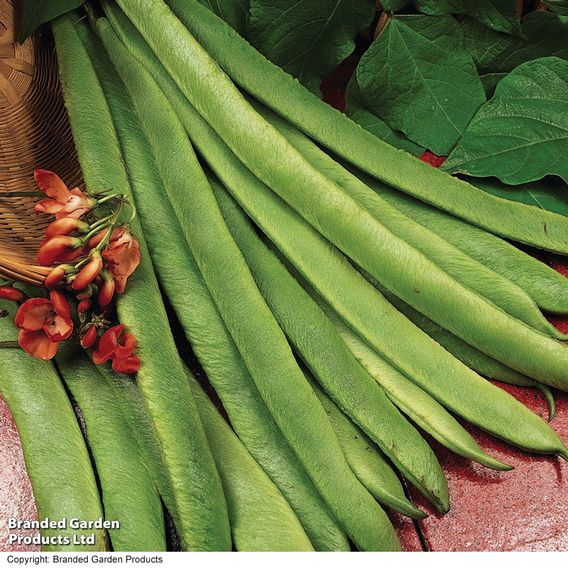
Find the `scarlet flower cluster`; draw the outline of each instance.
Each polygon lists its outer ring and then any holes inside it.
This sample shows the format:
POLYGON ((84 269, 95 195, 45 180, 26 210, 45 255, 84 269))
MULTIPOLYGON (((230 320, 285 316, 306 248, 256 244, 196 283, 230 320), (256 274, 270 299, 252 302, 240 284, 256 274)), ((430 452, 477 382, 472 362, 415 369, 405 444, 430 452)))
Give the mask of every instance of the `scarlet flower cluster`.
POLYGON ((37 185, 46 196, 35 205, 35 213, 52 215, 56 218, 47 227, 37 254, 38 264, 52 267, 43 284, 50 290, 49 299, 32 298, 21 304, 16 317, 16 325, 20 329, 19 342, 24 350, 36 358, 51 359, 56 353, 60 343, 71 336, 75 327, 69 302, 63 290, 74 295, 78 301, 77 313, 79 341, 85 349, 92 349, 92 357, 96 365, 110 360, 116 372, 132 373, 138 370, 140 362, 134 351, 136 344, 134 336, 125 332, 122 325, 110 326, 108 319, 114 295, 123 293, 128 279, 140 262, 140 245, 127 226, 118 224, 123 206, 127 201, 119 195, 90 196, 76 188, 70 190, 56 174, 46 170, 35 170, 34 175, 37 185))

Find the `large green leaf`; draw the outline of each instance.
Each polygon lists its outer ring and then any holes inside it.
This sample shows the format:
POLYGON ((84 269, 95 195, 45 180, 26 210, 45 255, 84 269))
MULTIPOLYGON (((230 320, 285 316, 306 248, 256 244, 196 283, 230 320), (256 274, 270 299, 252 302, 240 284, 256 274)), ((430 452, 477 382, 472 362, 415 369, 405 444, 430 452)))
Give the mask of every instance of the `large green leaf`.
POLYGON ((463 137, 443 166, 447 171, 463 173, 478 177, 494 176, 508 184, 515 185, 540 179, 548 175, 556 175, 568 182, 568 62, 555 57, 549 57, 528 62, 518 67, 498 83, 494 97, 482 107, 471 122, 463 137))
POLYGON ((247 35, 249 9, 250 4, 250 0, 198 0, 204 5, 224 20, 243 36, 247 35))
POLYGON ((21 43, 35 31, 41 24, 46 23, 56 18, 60 15, 72 10, 83 4, 86 0, 22 0, 20 5, 19 32, 18 40, 21 43))
POLYGON ((404 150, 416 156, 420 156, 424 152, 424 148, 414 143, 404 136, 401 132, 395 131, 382 120, 366 108, 355 76, 353 76, 348 85, 345 96, 346 100, 346 104, 345 113, 353 120, 380 139, 396 147, 404 150))
POLYGON ((564 16, 568 15, 568 0, 544 0, 544 2, 552 11, 564 16))
POLYGON ((434 16, 412 15, 391 17, 382 32, 362 58, 356 72, 357 79, 367 108, 392 128, 403 132, 414 142, 431 150, 438 155, 446 155, 461 136, 476 111, 485 101, 484 90, 470 55, 464 48, 461 28, 451 16, 434 16))
POLYGON ((387 10, 396 12, 409 5, 413 5, 420 11, 429 15, 440 15, 457 14, 468 15, 494 30, 511 34, 521 35, 521 30, 519 22, 518 5, 517 0, 382 0, 382 6, 387 10))
POLYGON ((467 47, 479 69, 484 72, 502 73, 511 71, 519 65, 527 61, 549 56, 555 56, 568 60, 568 21, 553 13, 541 11, 535 11, 528 14, 522 21, 522 29, 525 39, 498 33, 493 31, 473 20, 467 19, 462 23, 467 47))
POLYGON ((296 77, 310 89, 317 91, 321 77, 329 73, 355 49, 354 39, 360 31, 370 26, 374 16, 374 0, 251 0, 249 32, 251 42, 264 54, 275 63, 296 77))

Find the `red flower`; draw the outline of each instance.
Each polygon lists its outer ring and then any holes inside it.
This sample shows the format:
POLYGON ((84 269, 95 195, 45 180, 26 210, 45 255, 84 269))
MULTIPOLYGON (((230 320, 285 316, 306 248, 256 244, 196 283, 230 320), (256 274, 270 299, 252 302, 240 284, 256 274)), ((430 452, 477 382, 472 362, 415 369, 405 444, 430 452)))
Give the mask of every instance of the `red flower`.
POLYGON ((110 240, 108 247, 103 250, 102 255, 106 263, 106 267, 111 274, 116 284, 116 292, 120 294, 124 292, 128 278, 136 269, 140 261, 140 248, 137 239, 124 227, 120 227, 118 232, 113 234, 110 240))
POLYGON ((55 215, 56 219, 60 219, 64 217, 69 217, 78 218, 93 208, 96 202, 83 193, 79 188, 69 190, 62 180, 55 173, 45 170, 35 170, 34 175, 37 186, 49 197, 38 202, 34 209, 38 213, 43 213, 55 215))
POLYGON ((67 236, 56 236, 43 241, 40 245, 37 255, 38 263, 43 266, 50 266, 57 262, 69 262, 79 257, 83 253, 82 240, 67 236))
POLYGON ((68 302, 60 291, 55 290, 50 293, 50 299, 32 298, 23 303, 16 314, 15 323, 20 330, 18 338, 19 344, 26 352, 35 357, 47 360, 54 357, 58 349, 60 342, 70 337, 74 327, 71 318, 71 312, 68 302))
POLYGON ((100 340, 97 348, 93 352, 93 362, 96 364, 101 364, 111 360, 113 370, 120 373, 129 374, 137 372, 140 367, 140 360, 134 353, 136 345, 135 337, 129 333, 121 334, 124 330, 124 325, 117 325, 108 329, 103 335, 100 340))
POLYGON ((23 300, 25 297, 24 293, 20 290, 11 286, 0 286, 0 299, 5 299, 18 302, 23 300))

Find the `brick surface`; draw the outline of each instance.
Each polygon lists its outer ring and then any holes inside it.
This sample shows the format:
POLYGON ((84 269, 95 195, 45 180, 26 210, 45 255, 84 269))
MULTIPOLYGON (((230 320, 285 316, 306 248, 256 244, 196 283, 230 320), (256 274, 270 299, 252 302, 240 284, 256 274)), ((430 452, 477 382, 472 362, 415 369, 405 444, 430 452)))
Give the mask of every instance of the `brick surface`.
MULTIPOLYGON (((38 519, 31 486, 26 470, 20 440, 10 413, 4 401, 0 397, 0 552, 13 551, 30 551, 39 550, 39 547, 27 547, 8 545, 8 532, 15 534, 14 530, 8 531, 7 520, 12 517, 24 520, 38 519)), ((22 531, 22 535, 30 536, 29 531, 22 531)))
MULTIPOLYGON (((435 551, 568 551, 568 463, 559 458, 525 453, 470 427, 471 433, 488 453, 515 467, 511 472, 495 472, 455 455, 433 443, 448 479, 452 507, 450 512, 444 516, 433 514, 419 523, 428 548, 435 551)), ((506 386, 505 388, 535 412, 546 418, 548 410, 541 396, 530 389, 523 389, 506 386)), ((564 442, 568 442, 568 394, 557 393, 557 414, 551 423, 564 442)), ((431 512, 420 496, 414 495, 416 503, 431 512)))

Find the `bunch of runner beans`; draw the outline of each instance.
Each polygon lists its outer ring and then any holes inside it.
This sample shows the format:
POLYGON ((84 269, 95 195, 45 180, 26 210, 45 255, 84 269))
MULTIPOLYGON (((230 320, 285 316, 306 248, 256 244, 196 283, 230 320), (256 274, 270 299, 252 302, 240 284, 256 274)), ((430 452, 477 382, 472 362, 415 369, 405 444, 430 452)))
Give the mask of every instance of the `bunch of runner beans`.
MULTIPOLYGON (((104 15, 84 18, 68 13, 53 24, 64 97, 87 190, 100 195, 107 189, 131 197, 139 213, 131 227, 140 242, 142 262, 117 304, 120 321, 136 336, 141 366, 135 381, 95 366, 71 346, 58 355, 57 367, 83 414, 107 518, 120 518, 122 530, 108 533, 113 550, 160 550, 166 546, 161 496, 185 550, 398 550, 399 540, 383 507, 417 519, 426 515, 407 498, 403 483, 413 485, 442 514, 450 508, 447 484, 437 458, 417 427, 452 451, 492 469, 506 470, 510 467, 484 452, 454 415, 524 450, 568 457, 568 451, 551 426, 486 378, 540 389, 554 409, 550 387, 568 390, 568 345, 542 313, 568 314, 568 279, 510 243, 514 241, 559 254, 568 254, 568 220, 560 215, 492 196, 384 143, 323 102, 263 56, 197 0, 103 0, 104 15), (228 417, 229 425, 181 360, 163 303, 163 292, 228 417)), ((14 409, 41 515, 54 516, 48 491, 62 491, 56 507, 81 506, 83 517, 101 510, 87 454, 51 365, 0 350, 0 390, 14 409), (41 439, 32 438, 33 424, 23 409, 36 384, 45 392, 43 413, 57 406, 57 417, 74 433, 55 445, 57 450, 81 465, 90 484, 53 488, 55 462, 62 476, 65 464, 39 458, 41 439), (1 368, 16 366, 29 380, 10 378, 1 368)))

